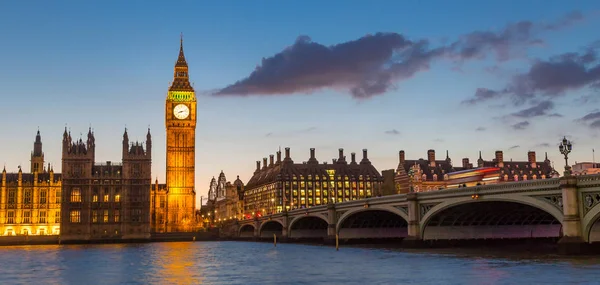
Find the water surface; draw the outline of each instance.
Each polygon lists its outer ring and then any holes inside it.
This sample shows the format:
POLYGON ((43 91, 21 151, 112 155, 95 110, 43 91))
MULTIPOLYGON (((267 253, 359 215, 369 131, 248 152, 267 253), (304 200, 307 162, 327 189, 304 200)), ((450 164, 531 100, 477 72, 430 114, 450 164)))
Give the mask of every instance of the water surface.
POLYGON ((68 245, 0 247, 0 284, 600 284, 600 257, 567 258, 553 255, 523 256, 518 253, 498 254, 471 249, 467 251, 451 250, 408 251, 351 247, 344 247, 337 251, 331 247, 291 244, 278 244, 243 242, 178 242, 172 243, 123 244, 111 245, 68 245))

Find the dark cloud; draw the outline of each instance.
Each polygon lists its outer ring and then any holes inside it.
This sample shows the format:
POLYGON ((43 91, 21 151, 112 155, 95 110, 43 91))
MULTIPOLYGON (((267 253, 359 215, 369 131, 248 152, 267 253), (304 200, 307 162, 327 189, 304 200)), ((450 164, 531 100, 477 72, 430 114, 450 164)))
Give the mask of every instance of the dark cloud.
POLYGON ((534 23, 530 21, 522 21, 508 24, 501 30, 497 32, 489 31, 477 31, 461 36, 459 40, 450 45, 450 49, 453 51, 452 55, 459 60, 473 59, 483 59, 490 53, 495 53, 497 61, 505 61, 516 56, 521 56, 524 52, 522 49, 528 46, 543 44, 543 40, 535 37, 545 31, 552 31, 567 27, 578 21, 583 20, 584 16, 579 12, 573 12, 566 15, 557 21, 549 24, 539 23, 534 23))
POLYGON ((600 129, 600 111, 595 111, 586 115, 579 119, 577 120, 583 123, 588 125, 591 128, 596 129, 600 129))
MULTIPOLYGON (((510 58, 515 48, 537 44, 541 41, 535 37, 543 31, 554 30, 571 25, 575 21, 584 16, 574 13, 552 24, 542 24, 525 21, 510 24, 498 31, 477 31, 464 35, 454 42, 437 47, 430 47, 428 40, 410 40, 403 35, 396 33, 379 33, 365 36, 355 40, 329 46, 314 42, 307 36, 300 36, 293 45, 270 57, 263 58, 261 62, 249 76, 213 93, 218 96, 231 95, 243 96, 256 95, 279 95, 301 93, 310 93, 325 88, 347 91, 353 98, 363 99, 382 94, 395 88, 395 84, 408 79, 420 72, 429 70, 430 64, 437 59, 450 59, 456 62, 485 58, 488 53, 495 53, 498 60, 502 61, 510 58)), ((498 96, 489 91, 481 90, 481 97, 473 102, 490 99, 498 96)), ((461 69, 456 66, 453 70, 461 69)))
POLYGON ((543 101, 532 107, 513 113, 512 116, 524 118, 528 118, 547 115, 548 111, 553 109, 554 107, 554 103, 550 101, 543 101))
POLYGON ((484 131, 487 129, 484 127, 479 127, 474 130, 476 131, 484 131))
POLYGON ((565 94, 568 90, 575 90, 587 87, 595 88, 596 89, 600 87, 600 63, 598 63, 597 51, 598 47, 594 46, 581 53, 567 53, 556 56, 546 60, 538 60, 533 63, 528 72, 522 74, 516 75, 508 85, 508 86, 498 91, 481 88, 477 89, 473 98, 463 102, 473 104, 500 97, 510 97, 515 104, 521 104, 540 95, 548 99, 552 99, 565 94), (484 94, 479 90, 486 90, 484 94))
POLYGON ((400 132, 398 130, 394 129, 390 130, 388 130, 384 132, 385 134, 396 135, 400 135, 400 132))
POLYGON ((550 147, 552 146, 548 143, 539 143, 541 144, 537 144, 536 147, 541 147, 545 148, 550 147))
POLYGON ((308 93, 323 88, 339 88, 348 90, 354 98, 366 98, 383 93, 392 87, 394 82, 410 78, 417 72, 428 69, 430 60, 440 54, 443 50, 429 49, 426 41, 413 42, 396 33, 379 33, 328 47, 312 41, 308 36, 300 36, 292 46, 271 57, 263 59, 261 64, 246 78, 226 87, 215 94, 218 95, 250 95, 254 94, 269 95, 300 93, 308 93))
POLYGON ((528 127, 531 124, 527 121, 522 121, 512 125, 511 127, 516 130, 522 130, 528 127))
POLYGON ((509 150, 512 150, 520 147, 520 145, 514 145, 510 147, 509 146, 509 150))

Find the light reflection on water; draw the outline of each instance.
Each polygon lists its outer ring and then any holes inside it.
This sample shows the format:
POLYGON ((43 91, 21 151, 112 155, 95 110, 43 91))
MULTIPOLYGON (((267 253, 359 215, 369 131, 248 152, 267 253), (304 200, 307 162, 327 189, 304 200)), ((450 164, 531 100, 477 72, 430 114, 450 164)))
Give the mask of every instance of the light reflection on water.
POLYGON ((600 279, 600 257, 588 257, 570 258, 544 255, 536 256, 522 256, 518 254, 506 254, 482 253, 475 250, 448 250, 408 251, 346 247, 337 252, 331 247, 290 244, 280 244, 275 248, 270 243, 228 242, 181 242, 169 243, 98 245, 24 246, 0 247, 0 284, 542 284, 598 284, 600 279))

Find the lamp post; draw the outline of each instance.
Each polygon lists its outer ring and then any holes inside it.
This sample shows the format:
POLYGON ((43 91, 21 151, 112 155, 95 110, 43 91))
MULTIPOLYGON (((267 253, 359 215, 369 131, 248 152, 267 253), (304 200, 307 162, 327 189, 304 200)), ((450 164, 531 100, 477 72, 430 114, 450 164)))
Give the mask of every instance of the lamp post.
POLYGON ((568 155, 572 150, 572 146, 571 142, 564 137, 560 145, 559 144, 559 149, 560 153, 564 155, 565 163, 565 169, 564 176, 570 176, 571 174, 571 168, 568 164, 568 155))

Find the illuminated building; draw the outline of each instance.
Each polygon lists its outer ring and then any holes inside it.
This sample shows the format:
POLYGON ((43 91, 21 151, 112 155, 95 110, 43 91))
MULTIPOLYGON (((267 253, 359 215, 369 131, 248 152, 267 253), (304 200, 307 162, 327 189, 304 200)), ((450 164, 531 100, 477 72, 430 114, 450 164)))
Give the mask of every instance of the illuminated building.
POLYGON ((600 163, 588 162, 582 162, 578 163, 576 162, 572 167, 572 174, 575 175, 587 175, 596 174, 600 173, 600 163))
POLYGON ((1 177, 0 200, 0 235, 6 236, 19 235, 59 235, 60 229, 61 174, 55 173, 50 165, 44 169, 44 156, 40 134, 38 130, 31 155, 31 164, 30 173, 23 173, 20 165, 18 173, 7 173, 4 167, 1 177))
POLYGON ((151 231, 155 233, 162 233, 166 232, 166 228, 167 206, 166 208, 167 195, 166 184, 159 184, 157 179, 153 185, 152 185, 150 197, 151 203, 151 231))
POLYGON ((195 202, 196 198, 195 187, 195 140, 196 118, 196 99, 194 90, 189 81, 188 66, 184 54, 182 41, 181 39, 179 55, 174 68, 174 79, 169 89, 165 103, 166 149, 166 186, 164 194, 166 198, 165 227, 167 232, 192 231, 195 226, 195 202))
POLYGON ((113 163, 109 161, 102 163, 95 163, 95 138, 90 128, 86 143, 82 139, 74 140, 66 129, 63 135, 62 154, 62 192, 61 219, 60 224, 62 241, 109 240, 137 240, 150 238, 150 198, 151 176, 151 137, 149 129, 146 138, 146 150, 141 142, 130 143, 126 129, 124 133, 122 144, 122 163, 113 163))
POLYGON ((358 163, 353 152, 351 156, 351 163, 347 162, 342 149, 339 149, 339 157, 330 164, 326 163, 320 164, 315 157, 315 149, 311 147, 309 161, 301 163, 294 163, 290 156, 290 148, 285 148, 285 158, 281 161, 281 152, 277 151, 277 161, 272 154, 268 165, 265 157, 261 168, 261 162, 257 160, 257 167, 251 179, 247 182, 244 192, 244 212, 245 218, 279 212, 286 210, 296 209, 367 198, 381 195, 381 187, 383 180, 381 175, 368 159, 366 149, 363 150, 363 159, 358 163))
POLYGON ((450 188, 507 182, 550 178, 557 175, 547 157, 544 161, 536 161, 536 156, 534 151, 528 151, 528 161, 504 161, 502 151, 496 151, 494 160, 484 161, 480 153, 476 169, 468 158, 463 158, 461 167, 454 167, 447 151, 445 160, 435 160, 435 150, 428 150, 427 159, 405 160, 405 153, 402 149, 399 153, 399 163, 394 180, 398 193, 429 191, 450 188))
POLYGON ((244 183, 239 179, 239 175, 233 183, 227 181, 225 175, 222 170, 217 180, 213 177, 210 183, 209 194, 209 200, 207 204, 212 211, 212 222, 220 222, 238 219, 242 217, 244 183))

